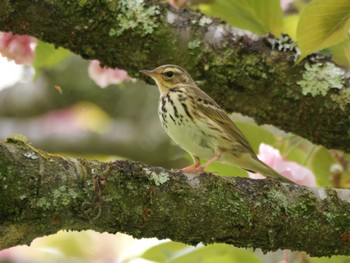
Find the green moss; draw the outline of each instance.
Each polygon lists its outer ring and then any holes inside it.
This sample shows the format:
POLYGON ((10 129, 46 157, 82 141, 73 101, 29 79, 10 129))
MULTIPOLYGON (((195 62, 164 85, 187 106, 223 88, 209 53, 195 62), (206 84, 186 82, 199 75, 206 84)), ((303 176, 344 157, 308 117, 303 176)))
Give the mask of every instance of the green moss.
POLYGON ((67 188, 67 187, 63 185, 53 190, 52 195, 50 195, 50 199, 43 197, 39 198, 36 202, 32 204, 32 208, 35 209, 39 209, 45 211, 55 211, 60 210, 60 208, 68 206, 70 203, 75 202, 76 198, 80 195, 71 188, 67 188))
POLYGON ((87 0, 79 0, 79 6, 82 7, 83 7, 89 3, 89 1, 87 0))
POLYGON ((4 18, 2 19, 7 19, 10 14, 12 11, 12 7, 9 0, 3 0, 1 4, 0 13, 0 17, 4 18))
POLYGON ((283 194, 280 190, 276 190, 272 189, 272 190, 268 192, 268 200, 271 200, 272 203, 277 204, 282 207, 287 208, 288 208, 288 201, 284 193, 283 194))
MULTIPOLYGON (((256 56, 248 56, 242 68, 242 73, 246 75, 248 77, 254 79, 267 79, 266 68, 266 66, 262 59, 256 56)), ((255 85, 253 87, 255 90, 255 85)))
POLYGON ((24 145, 28 143, 28 139, 23 135, 17 134, 14 135, 9 137, 4 140, 4 143, 12 143, 20 145, 24 145))
POLYGON ((296 83, 301 86, 303 95, 311 94, 314 97, 318 95, 325 96, 329 90, 333 88, 338 89, 342 89, 344 85, 344 71, 330 62, 324 63, 313 63, 305 62, 305 70, 302 76, 304 78, 296 83))
POLYGON ((117 8, 118 10, 118 14, 116 18, 118 25, 116 28, 111 28, 109 32, 109 36, 118 36, 122 35, 126 31, 131 29, 134 30, 138 30, 142 36, 150 34, 158 27, 158 22, 153 18, 160 14, 158 6, 154 6, 146 7, 143 0, 135 0, 131 1, 125 0, 119 0, 117 8))
POLYGON ((10 167, 0 166, 0 175, 1 189, 4 190, 8 188, 8 181, 7 174, 10 174, 10 167))
POLYGON ((43 198, 39 198, 35 204, 35 205, 36 208, 40 208, 44 210, 49 210, 51 206, 51 204, 46 198, 42 197, 43 198))
MULTIPOLYGON (((211 184, 205 187, 209 190, 208 197, 208 203, 209 207, 216 207, 224 212, 228 215, 240 215, 235 218, 237 223, 241 223, 245 222, 245 223, 249 221, 249 217, 246 212, 244 208, 245 208, 245 200, 241 197, 240 193, 235 192, 229 193, 224 189, 227 187, 225 182, 221 180, 216 178, 213 175, 213 180, 209 181, 211 184)), ((223 225, 227 220, 227 218, 221 218, 223 225)))

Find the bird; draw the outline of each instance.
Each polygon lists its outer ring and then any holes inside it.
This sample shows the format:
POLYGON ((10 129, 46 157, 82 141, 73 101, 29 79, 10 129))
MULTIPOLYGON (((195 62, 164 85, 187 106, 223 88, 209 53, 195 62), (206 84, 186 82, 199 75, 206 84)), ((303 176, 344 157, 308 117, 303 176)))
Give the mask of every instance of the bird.
POLYGON ((244 135, 225 112, 213 99, 197 86, 195 82, 190 75, 182 67, 175 65, 167 64, 158 67, 152 70, 140 70, 140 72, 153 79, 158 87, 160 94, 158 109, 158 113, 162 126, 171 139, 178 145, 190 154, 194 162, 192 165, 181 169, 182 173, 198 174, 204 172, 208 165, 216 161, 233 165, 243 169, 249 172, 262 174, 266 177, 271 177, 291 184, 292 182, 278 173, 259 159, 244 135), (207 161, 201 165, 201 159, 207 161))

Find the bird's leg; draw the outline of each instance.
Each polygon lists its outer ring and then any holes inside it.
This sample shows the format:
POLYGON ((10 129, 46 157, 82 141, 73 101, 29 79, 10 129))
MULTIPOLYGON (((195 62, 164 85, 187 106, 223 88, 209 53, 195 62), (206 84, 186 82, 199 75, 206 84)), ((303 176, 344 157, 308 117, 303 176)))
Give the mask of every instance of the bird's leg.
POLYGON ((218 154, 215 154, 213 158, 209 159, 205 164, 201 166, 197 169, 192 172, 198 173, 200 173, 204 172, 207 167, 208 166, 212 163, 220 159, 221 157, 221 153, 216 153, 218 154))
POLYGON ((186 173, 190 173, 195 169, 200 166, 201 162, 200 164, 200 159, 196 156, 192 156, 193 160, 194 160, 194 164, 191 165, 187 167, 181 169, 181 172, 186 173))

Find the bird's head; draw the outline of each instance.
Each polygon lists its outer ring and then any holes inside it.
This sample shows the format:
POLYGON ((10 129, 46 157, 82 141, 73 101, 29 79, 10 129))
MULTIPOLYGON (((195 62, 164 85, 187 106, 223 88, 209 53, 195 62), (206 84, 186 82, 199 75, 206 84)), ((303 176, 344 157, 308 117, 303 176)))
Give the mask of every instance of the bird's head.
POLYGON ((160 66, 153 70, 140 70, 140 72, 154 79, 159 89, 161 94, 165 94, 172 88, 183 85, 195 85, 194 82, 189 74, 183 69, 179 66, 173 65, 162 65, 164 66, 160 66))

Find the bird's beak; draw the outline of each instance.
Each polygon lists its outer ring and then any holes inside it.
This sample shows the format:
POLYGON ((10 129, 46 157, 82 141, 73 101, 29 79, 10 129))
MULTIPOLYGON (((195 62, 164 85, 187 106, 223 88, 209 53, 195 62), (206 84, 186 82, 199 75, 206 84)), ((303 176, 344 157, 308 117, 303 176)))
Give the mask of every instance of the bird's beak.
POLYGON ((153 78, 155 75, 155 74, 154 70, 140 70, 139 72, 144 74, 148 76, 153 78))

